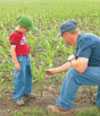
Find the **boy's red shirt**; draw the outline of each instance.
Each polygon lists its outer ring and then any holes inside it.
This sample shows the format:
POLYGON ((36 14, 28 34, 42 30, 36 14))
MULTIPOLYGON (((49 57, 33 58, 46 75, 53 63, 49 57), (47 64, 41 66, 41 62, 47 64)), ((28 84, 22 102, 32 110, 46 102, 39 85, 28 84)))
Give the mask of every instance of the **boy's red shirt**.
POLYGON ((14 31, 16 32, 12 32, 10 35, 9 40, 11 45, 15 45, 16 49, 15 47, 16 55, 17 56, 28 56, 30 52, 30 48, 28 44, 27 45, 27 41, 25 36, 22 32, 14 31))

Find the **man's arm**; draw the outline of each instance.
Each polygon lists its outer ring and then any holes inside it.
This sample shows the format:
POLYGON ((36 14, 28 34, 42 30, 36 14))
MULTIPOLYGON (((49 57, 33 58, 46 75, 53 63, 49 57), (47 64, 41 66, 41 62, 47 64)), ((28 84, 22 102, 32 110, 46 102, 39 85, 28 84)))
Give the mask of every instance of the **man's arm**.
POLYGON ((49 76, 50 75, 63 72, 69 69, 71 65, 71 63, 70 62, 66 62, 66 63, 58 67, 54 68, 47 69, 46 72, 49 76))
POLYGON ((73 68, 81 74, 82 73, 87 69, 88 65, 88 60, 89 59, 85 58, 79 57, 81 58, 71 60, 62 65, 58 67, 49 69, 46 71, 48 75, 50 75, 62 72, 69 70, 68 69, 72 67, 73 68))
POLYGON ((17 70, 20 70, 20 65, 17 59, 15 49, 15 45, 11 45, 11 55, 13 63, 14 63, 17 70))

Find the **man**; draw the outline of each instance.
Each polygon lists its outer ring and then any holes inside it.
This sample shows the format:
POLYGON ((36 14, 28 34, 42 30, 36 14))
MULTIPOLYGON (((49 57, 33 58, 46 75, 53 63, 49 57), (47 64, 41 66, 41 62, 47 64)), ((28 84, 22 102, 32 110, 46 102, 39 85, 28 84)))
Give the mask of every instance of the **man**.
POLYGON ((71 56, 68 61, 64 64, 60 66, 55 68, 47 69, 46 74, 49 76, 58 73, 62 72, 67 71, 67 74, 66 74, 63 82, 62 85, 60 94, 56 102, 56 105, 49 105, 48 108, 50 111, 55 112, 65 112, 70 113, 75 107, 74 103, 73 103, 76 97, 77 90, 78 90, 80 86, 85 85, 97 85, 98 87, 97 95, 96 100, 96 104, 99 109, 100 105, 100 38, 97 36, 93 34, 87 33, 81 33, 77 25, 76 21, 72 20, 68 20, 70 21, 66 21, 65 23, 61 25, 60 30, 61 36, 62 36, 65 43, 73 46, 76 47, 75 53, 73 57, 71 56))

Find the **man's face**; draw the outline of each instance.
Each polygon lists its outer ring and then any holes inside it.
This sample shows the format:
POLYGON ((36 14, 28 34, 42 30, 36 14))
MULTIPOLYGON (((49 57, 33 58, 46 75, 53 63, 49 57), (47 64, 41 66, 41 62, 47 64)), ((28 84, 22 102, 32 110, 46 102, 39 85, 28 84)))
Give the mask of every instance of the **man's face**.
POLYGON ((66 44, 68 44, 74 46, 76 43, 76 34, 75 33, 65 32, 65 34, 64 32, 62 36, 65 43, 66 44))

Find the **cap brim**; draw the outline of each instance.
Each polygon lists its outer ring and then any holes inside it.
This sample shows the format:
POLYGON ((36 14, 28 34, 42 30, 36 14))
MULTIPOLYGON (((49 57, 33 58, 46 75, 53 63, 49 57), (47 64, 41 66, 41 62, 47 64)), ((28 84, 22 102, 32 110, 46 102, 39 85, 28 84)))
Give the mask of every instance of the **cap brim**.
POLYGON ((38 28, 37 27, 33 27, 33 26, 29 29, 33 32, 37 32, 38 30, 38 28))

